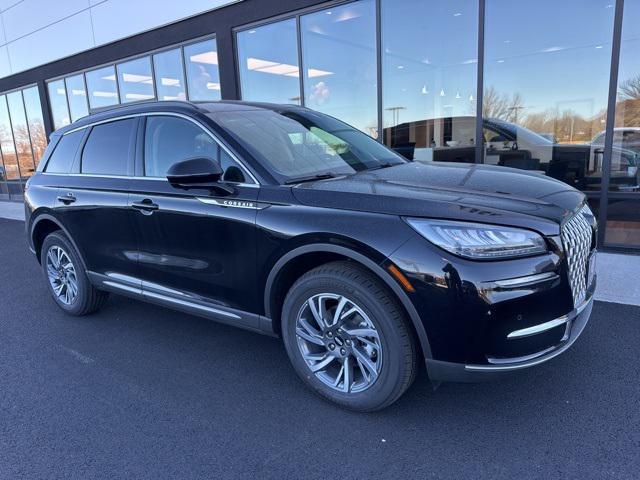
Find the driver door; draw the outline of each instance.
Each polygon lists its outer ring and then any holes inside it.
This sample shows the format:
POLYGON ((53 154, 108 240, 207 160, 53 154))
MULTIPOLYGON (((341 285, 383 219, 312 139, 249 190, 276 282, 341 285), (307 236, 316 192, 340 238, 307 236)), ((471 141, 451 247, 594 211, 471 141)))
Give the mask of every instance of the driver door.
MULTIPOLYGON (((256 300, 256 220, 259 186, 203 126, 194 120, 168 114, 146 116, 142 125, 138 146, 137 175, 132 185, 129 205, 140 247, 136 255, 144 295, 161 303, 194 304, 198 308, 227 311, 250 311, 256 300), (206 189, 185 190, 173 187, 165 177, 167 169, 176 162, 194 157, 208 157, 220 163, 224 173, 222 181, 233 188, 233 193, 227 194, 206 189)), ((237 314, 246 322, 255 321, 237 314)))

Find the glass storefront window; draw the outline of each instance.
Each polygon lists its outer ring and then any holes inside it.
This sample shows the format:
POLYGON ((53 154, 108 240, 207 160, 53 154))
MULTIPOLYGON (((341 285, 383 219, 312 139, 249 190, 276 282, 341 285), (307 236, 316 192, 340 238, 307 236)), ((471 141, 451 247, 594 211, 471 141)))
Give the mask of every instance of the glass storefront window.
POLYGON ((11 124, 7 102, 6 95, 0 97, 0 147, 2 154, 4 169, 3 175, 6 182, 8 193, 13 200, 22 200, 22 177, 17 159, 11 124))
POLYGON ((376 37, 376 25, 375 4, 374 0, 363 0, 301 16, 301 27, 305 106, 335 116, 374 137, 378 137, 376 37))
POLYGON ((19 169, 23 180, 29 177, 35 172, 35 165, 31 148, 30 137, 21 90, 6 95, 11 121, 13 134, 18 160, 19 169))
POLYGON ((421 161, 452 161, 475 162, 477 93, 477 49, 478 3, 461 0, 426 2, 422 0, 381 0, 383 119, 384 143, 410 159, 421 161))
POLYGON ((70 123, 64 80, 60 79, 61 80, 52 81, 47 84, 51 113, 55 129, 58 129, 70 123))
POLYGON ((193 101, 215 101, 221 98, 217 48, 215 38, 198 43, 189 45, 184 47, 185 64, 187 72, 188 91, 189 99, 193 101))
POLYGON ((612 2, 585 2, 581 0, 522 2, 506 0, 487 0, 485 16, 485 53, 483 102, 484 162, 533 170, 561 180, 581 190, 601 190, 603 146, 593 139, 605 128, 612 43, 614 10, 612 2))
POLYGON ((86 83, 89 94, 89 101, 91 109, 96 109, 118 104, 119 102, 116 80, 115 70, 114 66, 109 66, 86 72, 86 83))
POLYGON ((296 20, 294 18, 243 31, 237 34, 237 48, 242 100, 246 100, 300 104, 300 90, 297 39, 296 20))
POLYGON ((155 72, 156 91, 158 100, 184 100, 186 99, 183 67, 181 49, 175 49, 153 55, 153 61, 155 72))
POLYGON ((47 139, 44 127, 44 123, 40 101, 40 97, 36 86, 25 89, 22 91, 29 133, 35 164, 37 166, 42 156, 47 145, 47 139))
POLYGON ((81 118, 88 115, 87 94, 83 74, 73 76, 65 78, 65 82, 69 107, 72 123, 81 118))
POLYGON ((143 57, 123 63, 117 65, 118 83, 121 103, 127 103, 144 100, 149 100, 155 98, 154 91, 153 78, 151 70, 151 62, 149 57, 143 57))

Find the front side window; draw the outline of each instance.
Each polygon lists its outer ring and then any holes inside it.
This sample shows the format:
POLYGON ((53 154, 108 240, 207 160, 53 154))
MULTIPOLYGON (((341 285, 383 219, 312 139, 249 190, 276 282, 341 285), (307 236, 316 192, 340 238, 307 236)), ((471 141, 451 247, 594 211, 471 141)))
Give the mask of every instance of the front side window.
POLYGON ((377 142, 365 134, 336 119, 319 113, 301 109, 282 113, 270 110, 247 110, 227 111, 209 114, 213 119, 259 160, 274 173, 279 180, 286 182, 299 177, 324 174, 348 174, 403 163, 404 159, 396 153, 377 142))
POLYGON ((69 173, 71 169, 77 150, 86 131, 80 130, 65 135, 61 138, 47 163, 46 170, 47 173, 69 173))
POLYGON ((168 170, 175 163, 187 159, 199 157, 209 158, 220 163, 221 167, 225 173, 223 179, 228 181, 239 182, 245 182, 245 177, 234 161, 217 143, 211 136, 199 126, 186 119, 170 116, 149 116, 146 123, 145 134, 144 159, 145 176, 152 177, 165 177, 168 170))
POLYGON ((137 119, 124 119, 94 126, 84 147, 82 155, 81 168, 82 173, 112 175, 127 175, 129 160, 135 144, 136 125, 137 119))

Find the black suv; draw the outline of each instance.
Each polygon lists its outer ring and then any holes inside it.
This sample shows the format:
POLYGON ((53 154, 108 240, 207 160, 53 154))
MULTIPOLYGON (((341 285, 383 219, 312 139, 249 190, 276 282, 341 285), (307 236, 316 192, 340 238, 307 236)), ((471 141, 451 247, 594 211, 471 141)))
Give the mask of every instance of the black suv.
POLYGON ((594 287, 595 220, 580 191, 541 174, 481 165, 410 162, 357 130, 329 116, 300 107, 226 101, 199 105, 179 102, 145 103, 94 114, 55 132, 38 171, 26 185, 27 240, 41 265, 56 304, 71 315, 85 315, 102 306, 111 291, 281 338, 299 377, 318 394, 348 408, 365 411, 383 408, 399 398, 413 380, 423 359, 431 381, 467 381, 528 367, 547 361, 569 348, 583 330, 591 312, 594 287))

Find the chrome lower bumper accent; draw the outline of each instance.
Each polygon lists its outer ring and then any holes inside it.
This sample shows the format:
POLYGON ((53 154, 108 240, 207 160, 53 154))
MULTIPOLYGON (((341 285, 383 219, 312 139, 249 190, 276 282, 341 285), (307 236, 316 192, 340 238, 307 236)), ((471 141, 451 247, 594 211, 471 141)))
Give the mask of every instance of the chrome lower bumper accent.
MULTIPOLYGON (((517 358, 505 359, 495 359, 496 364, 490 365, 465 365, 465 370, 469 372, 503 372, 519 370, 537 365, 545 362, 559 355, 568 349, 575 341, 583 331, 588 321, 593 305, 593 297, 590 297, 581 305, 565 316, 559 318, 530 328, 546 326, 548 327, 552 322, 559 321, 555 326, 566 324, 566 330, 562 342, 559 346, 549 348, 535 354, 517 358)), ((515 332, 521 332, 529 329, 523 329, 515 332)), ((539 333, 543 330, 534 333, 539 333)))
POLYGON ((507 338, 511 339, 522 338, 538 334, 567 323, 570 319, 574 318, 582 312, 589 302, 585 301, 582 305, 568 314, 550 321, 522 329, 516 330, 508 334, 507 338))

